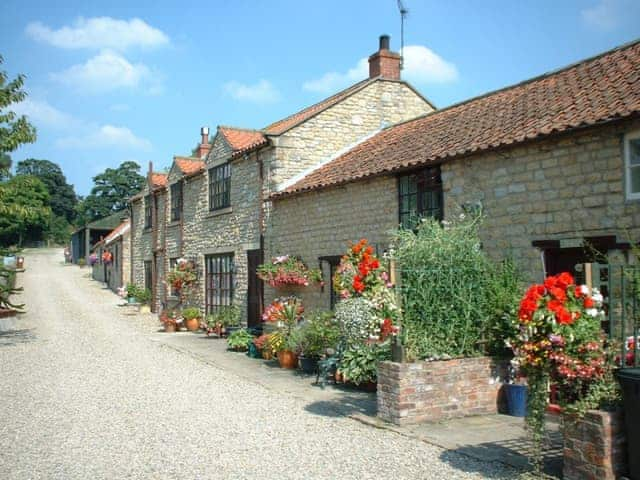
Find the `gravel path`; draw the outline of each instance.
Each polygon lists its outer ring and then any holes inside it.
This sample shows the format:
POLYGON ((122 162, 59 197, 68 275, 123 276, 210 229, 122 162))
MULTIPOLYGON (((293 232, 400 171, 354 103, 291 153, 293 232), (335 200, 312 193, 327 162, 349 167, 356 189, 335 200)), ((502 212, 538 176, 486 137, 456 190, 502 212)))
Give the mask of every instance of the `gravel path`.
POLYGON ((29 312, 14 322, 0 319, 0 479, 99 479, 144 478, 157 479, 236 478, 267 479, 363 479, 367 478, 434 479, 514 478, 514 472, 499 465, 483 463, 387 431, 369 427, 349 419, 317 415, 304 410, 305 402, 265 389, 150 340, 130 320, 117 313, 115 296, 87 278, 89 271, 60 265, 61 251, 43 250, 26 254, 27 272, 21 276, 29 312))

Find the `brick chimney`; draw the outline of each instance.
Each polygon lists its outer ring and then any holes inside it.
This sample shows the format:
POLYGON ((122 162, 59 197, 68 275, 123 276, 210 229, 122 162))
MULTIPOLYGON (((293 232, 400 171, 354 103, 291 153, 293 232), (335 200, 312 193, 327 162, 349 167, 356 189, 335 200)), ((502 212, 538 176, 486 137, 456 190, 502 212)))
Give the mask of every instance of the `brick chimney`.
POLYGON ((209 152, 211 150, 211 146, 209 142, 209 127, 201 127, 201 141, 197 148, 195 156, 201 159, 205 157, 209 152))
POLYGON ((381 35, 379 41, 379 50, 369 57, 369 78, 381 77, 387 79, 400 80, 400 66, 401 58, 399 54, 389 50, 390 38, 388 35, 381 35))

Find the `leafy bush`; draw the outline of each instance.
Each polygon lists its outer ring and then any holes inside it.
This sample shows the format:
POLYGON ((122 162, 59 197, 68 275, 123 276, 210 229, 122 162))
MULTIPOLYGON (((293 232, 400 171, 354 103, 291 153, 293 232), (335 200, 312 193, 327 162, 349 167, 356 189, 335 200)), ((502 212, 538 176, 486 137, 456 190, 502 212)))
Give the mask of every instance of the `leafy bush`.
POLYGON ((313 312, 308 317, 300 327, 300 336, 297 350, 307 357, 319 357, 324 354, 328 348, 335 348, 340 338, 340 329, 339 325, 335 319, 332 312, 313 312))
POLYGON ((352 382, 357 385, 368 382, 375 382, 377 379, 377 362, 390 359, 390 346, 389 341, 381 344, 364 344, 352 346, 343 352, 339 365, 339 369, 345 379, 352 382))
POLYGON ((198 308, 194 307, 190 307, 182 310, 181 314, 182 316, 185 320, 189 320, 199 318, 201 317, 200 311, 198 308))
POLYGON ((251 334, 248 330, 244 329, 240 329, 233 332, 228 337, 227 341, 229 348, 236 350, 247 350, 249 342, 251 342, 253 338, 251 334))
POLYGON ((471 356, 499 351, 509 334, 521 290, 516 270, 510 261, 497 266, 482 250, 478 232, 481 216, 469 217, 462 215, 458 221, 442 225, 434 219, 424 219, 415 231, 400 230, 395 235, 392 257, 400 264, 404 336, 408 355, 417 358, 447 356, 471 356))

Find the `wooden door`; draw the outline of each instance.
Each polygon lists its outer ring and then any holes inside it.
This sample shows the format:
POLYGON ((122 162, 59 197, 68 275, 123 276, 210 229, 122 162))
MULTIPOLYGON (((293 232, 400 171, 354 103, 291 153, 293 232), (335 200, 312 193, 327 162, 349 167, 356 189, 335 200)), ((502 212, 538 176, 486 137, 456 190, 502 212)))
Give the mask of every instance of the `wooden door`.
POLYGON ((261 326, 261 318, 263 307, 263 294, 264 296, 263 282, 257 276, 257 267, 263 263, 263 252, 261 249, 247 251, 247 258, 248 266, 247 270, 248 274, 247 303, 247 317, 248 327, 253 328, 261 326))

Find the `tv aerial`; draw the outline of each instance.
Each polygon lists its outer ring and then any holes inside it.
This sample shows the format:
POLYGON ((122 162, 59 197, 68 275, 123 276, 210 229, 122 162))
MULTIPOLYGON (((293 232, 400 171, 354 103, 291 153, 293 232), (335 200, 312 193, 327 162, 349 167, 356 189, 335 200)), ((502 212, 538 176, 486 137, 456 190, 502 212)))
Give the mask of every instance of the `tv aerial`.
POLYGON ((401 55, 400 62, 400 68, 402 71, 404 64, 404 22, 409 12, 407 8, 403 4, 402 0, 397 0, 397 5, 400 13, 401 19, 401 47, 400 51, 401 55))

